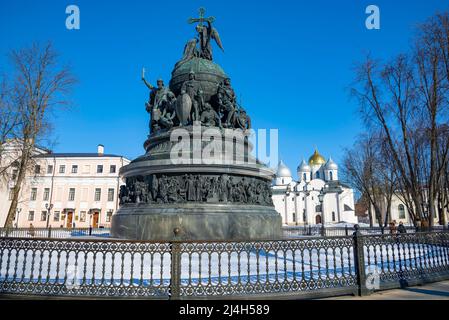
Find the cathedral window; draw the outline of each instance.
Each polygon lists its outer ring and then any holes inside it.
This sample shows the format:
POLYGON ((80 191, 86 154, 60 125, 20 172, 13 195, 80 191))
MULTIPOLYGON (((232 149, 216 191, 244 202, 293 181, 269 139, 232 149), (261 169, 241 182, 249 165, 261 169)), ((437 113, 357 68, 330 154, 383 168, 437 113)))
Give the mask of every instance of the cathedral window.
POLYGON ((330 180, 333 180, 333 172, 331 171, 329 172, 330 180))
POLYGON ((399 219, 405 219, 405 208, 403 204, 399 204, 398 209, 399 215, 399 219))

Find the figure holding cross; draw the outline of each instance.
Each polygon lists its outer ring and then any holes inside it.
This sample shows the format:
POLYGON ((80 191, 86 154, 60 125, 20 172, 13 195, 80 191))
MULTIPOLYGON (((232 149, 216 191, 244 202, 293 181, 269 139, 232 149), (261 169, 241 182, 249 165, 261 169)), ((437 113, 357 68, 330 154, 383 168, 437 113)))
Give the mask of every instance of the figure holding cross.
POLYGON ((213 38, 218 46, 224 51, 219 35, 216 29, 212 27, 212 23, 215 21, 215 17, 210 17, 206 18, 204 17, 205 9, 200 7, 199 12, 199 18, 190 18, 187 22, 191 24, 196 23, 200 23, 196 27, 196 31, 198 32, 200 48, 199 54, 202 59, 212 60, 212 47, 210 42, 213 38), (207 24, 207 26, 204 25, 205 21, 207 24))

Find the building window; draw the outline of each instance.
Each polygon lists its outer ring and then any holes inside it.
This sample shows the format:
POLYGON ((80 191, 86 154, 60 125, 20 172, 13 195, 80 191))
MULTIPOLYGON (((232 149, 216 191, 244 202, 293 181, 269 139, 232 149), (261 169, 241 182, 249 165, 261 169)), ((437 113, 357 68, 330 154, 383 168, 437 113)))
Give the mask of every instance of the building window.
POLYGON ((70 188, 69 190, 69 194, 68 201, 74 201, 75 197, 75 188, 70 188))
POLYGON ((16 180, 18 173, 18 169, 13 169, 12 172, 12 180, 16 180))
POLYGON ((42 211, 41 214, 41 221, 46 221, 47 217, 47 211, 42 211))
POLYGON ((110 168, 110 173, 116 173, 116 165, 111 165, 110 168))
POLYGON ((53 165, 48 165, 47 168, 47 174, 52 174, 53 172, 53 165))
POLYGON ((35 165, 35 171, 34 169, 35 173, 36 174, 40 174, 40 168, 41 170, 40 165, 35 165))
POLYGON ((78 170, 78 166, 76 165, 72 165, 72 169, 71 173, 74 174, 76 174, 78 170))
POLYGON ((296 222, 296 214, 294 211, 292 214, 293 222, 296 222))
POLYGON ((59 221, 60 219, 60 211, 54 211, 53 218, 54 221, 59 221))
POLYGON ((94 201, 100 201, 101 199, 101 190, 100 188, 96 188, 95 191, 95 196, 94 201))
POLYGON ((305 173, 303 173, 303 179, 306 180, 307 180, 307 174, 305 173))
POLYGON ((319 179, 320 177, 320 173, 318 172, 316 172, 316 178, 319 179))
POLYGON ((115 189, 111 188, 109 189, 108 190, 108 201, 110 202, 114 201, 114 190, 115 189))
POLYGON ((303 222, 305 222, 307 220, 306 211, 304 208, 303 213, 303 222))
POLYGON ((103 173, 103 165, 97 165, 97 173, 103 173))
POLYGON ((62 174, 66 173, 65 172, 65 165, 60 165, 59 169, 59 173, 62 174))
POLYGON ((331 171, 329 173, 330 179, 332 182, 333 178, 333 172, 331 171))
POLYGON ((47 201, 49 200, 49 196, 50 190, 49 188, 45 188, 44 190, 43 197, 43 201, 47 201))
POLYGON ((37 192, 37 188, 32 188, 31 191, 30 201, 34 201, 36 200, 37 192))
POLYGON ((85 222, 86 220, 86 211, 81 211, 80 214, 80 222, 85 222))
POLYGON ((106 214, 106 222, 110 222, 111 221, 111 217, 113 213, 113 210, 108 210, 106 214))
POLYGON ((29 211, 28 216, 28 221, 34 221, 34 211, 29 211))
POLYGON ((316 205, 315 210, 315 212, 321 212, 321 205, 316 205))
POLYGON ((399 204, 398 209, 399 215, 399 219, 405 219, 405 208, 403 204, 399 204))
POLYGON ((332 221, 335 222, 336 220, 335 212, 332 212, 332 221))

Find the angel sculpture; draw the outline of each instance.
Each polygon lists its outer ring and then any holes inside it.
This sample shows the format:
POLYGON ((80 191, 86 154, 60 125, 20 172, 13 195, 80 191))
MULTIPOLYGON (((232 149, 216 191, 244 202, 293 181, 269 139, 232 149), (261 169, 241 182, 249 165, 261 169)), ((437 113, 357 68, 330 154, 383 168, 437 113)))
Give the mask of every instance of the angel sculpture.
POLYGON ((199 12, 199 18, 192 18, 187 21, 190 23, 200 23, 196 26, 196 30, 198 33, 198 39, 193 39, 188 42, 185 47, 184 51, 184 55, 182 61, 188 60, 196 56, 198 56, 203 59, 212 60, 212 52, 211 39, 214 39, 217 44, 222 51, 224 51, 222 43, 218 33, 216 29, 212 27, 212 23, 216 20, 214 17, 204 18, 205 9, 200 7, 199 12), (199 41, 199 51, 196 50, 196 45, 199 41), (204 22, 207 22, 207 26, 204 25, 204 22))
POLYGON ((201 25, 197 25, 196 30, 198 33, 200 41, 199 40, 200 46, 200 57, 208 60, 212 60, 212 52, 211 39, 214 39, 217 44, 222 51, 224 51, 219 35, 216 29, 212 27, 211 21, 207 21, 208 26, 201 25))

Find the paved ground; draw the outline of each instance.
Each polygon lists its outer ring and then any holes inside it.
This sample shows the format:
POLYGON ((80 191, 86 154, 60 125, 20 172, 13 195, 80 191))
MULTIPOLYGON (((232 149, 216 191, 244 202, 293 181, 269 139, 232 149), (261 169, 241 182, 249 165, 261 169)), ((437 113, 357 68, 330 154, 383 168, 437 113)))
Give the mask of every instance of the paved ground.
POLYGON ((449 281, 440 282, 402 289, 396 289, 379 292, 373 294, 369 296, 363 297, 344 296, 340 297, 328 298, 328 300, 449 300, 449 281))

